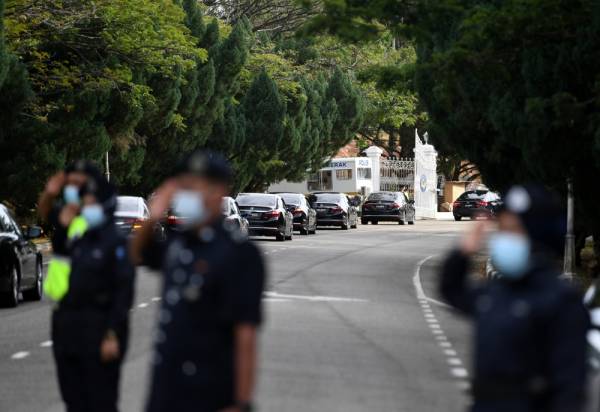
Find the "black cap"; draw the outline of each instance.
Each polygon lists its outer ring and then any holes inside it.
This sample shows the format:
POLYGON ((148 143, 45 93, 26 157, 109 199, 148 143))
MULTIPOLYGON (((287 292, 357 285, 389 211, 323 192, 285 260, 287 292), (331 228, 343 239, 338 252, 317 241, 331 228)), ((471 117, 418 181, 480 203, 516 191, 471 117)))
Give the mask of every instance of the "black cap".
POLYGON ((206 178, 226 184, 231 184, 233 179, 233 173, 229 162, 224 156, 219 153, 205 150, 198 150, 193 152, 179 162, 175 175, 190 174, 206 178))
POLYGON ((103 175, 99 167, 94 163, 88 160, 80 159, 72 163, 65 168, 66 173, 78 172, 83 173, 97 180, 103 178, 103 175))
POLYGON ((514 214, 519 217, 529 236, 533 243, 555 253, 562 253, 563 251, 566 232, 566 214, 559 201, 556 195, 550 192, 541 185, 531 184, 517 185, 509 189, 504 198, 504 203, 503 210, 514 214))
POLYGON ((117 197, 117 193, 115 187, 102 176, 98 178, 92 177, 88 179, 80 191, 80 196, 84 197, 87 193, 93 195, 102 206, 107 215, 112 216, 116 209, 117 197))

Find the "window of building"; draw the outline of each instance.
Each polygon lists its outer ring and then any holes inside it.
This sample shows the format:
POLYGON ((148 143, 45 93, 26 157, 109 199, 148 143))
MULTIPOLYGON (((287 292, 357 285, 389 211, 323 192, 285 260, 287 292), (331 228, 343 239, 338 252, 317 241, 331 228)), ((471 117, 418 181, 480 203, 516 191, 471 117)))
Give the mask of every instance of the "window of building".
POLYGON ((372 169, 370 168, 358 168, 357 171, 357 175, 359 179, 371 179, 372 177, 372 169))
POLYGON ((336 170, 336 179, 339 180, 351 180, 352 178, 352 169, 339 169, 341 170, 336 170))

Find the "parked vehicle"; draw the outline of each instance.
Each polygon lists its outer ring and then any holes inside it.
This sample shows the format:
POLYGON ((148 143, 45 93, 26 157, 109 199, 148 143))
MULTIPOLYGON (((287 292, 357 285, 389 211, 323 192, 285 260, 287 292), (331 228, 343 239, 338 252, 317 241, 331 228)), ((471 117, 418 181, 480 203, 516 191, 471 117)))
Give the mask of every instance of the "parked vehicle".
POLYGON ((460 221, 463 217, 467 217, 471 219, 476 219, 481 217, 486 218, 494 218, 503 203, 499 195, 494 192, 486 190, 465 191, 453 204, 453 213, 455 221, 460 221))
POLYGON ((41 228, 33 226, 26 229, 23 233, 5 206, 0 203, 0 303, 13 308, 19 304, 19 299, 21 292, 24 299, 38 301, 42 299, 43 266, 43 259, 32 239, 40 237, 42 233, 41 228))
POLYGON ((393 192, 384 191, 371 193, 362 207, 361 224, 369 224, 367 223, 377 224, 381 221, 388 221, 397 222, 401 225, 407 223, 411 225, 415 223, 415 212, 414 201, 408 199, 404 193, 400 192, 393 192))
MULTIPOLYGON (((137 230, 141 228, 144 221, 148 220, 150 215, 148 207, 145 200, 141 197, 125 196, 119 196, 117 199, 117 207, 114 214, 115 218, 115 223, 119 231, 127 236, 131 235, 137 230)), ((155 227, 155 233, 157 236, 162 238, 164 235, 164 227, 158 222, 155 227)))
POLYGON ((272 194, 250 193, 242 193, 237 196, 236 201, 238 205, 242 216, 248 220, 250 235, 274 236, 279 241, 292 240, 293 236, 293 215, 287 209, 284 200, 278 195, 272 194))
POLYGON ((301 235, 315 234, 317 229, 317 213, 312 207, 307 199, 303 194, 295 193, 276 193, 282 197, 288 209, 293 214, 293 222, 294 230, 299 230, 301 235))
POLYGON ((345 230, 352 228, 356 229, 358 222, 358 213, 357 209, 358 203, 353 198, 352 200, 346 195, 342 193, 332 192, 317 192, 312 194, 312 203, 317 213, 317 222, 318 226, 338 226, 345 230))
POLYGON ((238 230, 245 235, 249 234, 248 233, 249 222, 246 218, 242 216, 240 211, 234 199, 230 197, 224 197, 222 205, 223 215, 225 219, 225 224, 234 229, 238 230))

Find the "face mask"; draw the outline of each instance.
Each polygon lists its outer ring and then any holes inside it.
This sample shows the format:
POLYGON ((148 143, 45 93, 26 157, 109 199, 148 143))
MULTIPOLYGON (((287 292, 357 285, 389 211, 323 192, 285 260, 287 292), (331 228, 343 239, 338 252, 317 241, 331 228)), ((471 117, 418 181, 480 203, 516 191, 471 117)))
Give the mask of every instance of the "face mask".
POLYGON ((500 232, 495 234, 490 238, 489 245, 493 265, 494 265, 505 278, 514 280, 522 278, 526 273, 529 267, 530 249, 530 243, 527 237, 518 234, 506 232, 500 232))
POLYGON ((194 191, 186 191, 182 190, 175 193, 173 200, 173 210, 176 216, 183 218, 184 224, 187 226, 194 226, 202 223, 207 219, 207 214, 202 194, 194 191))
POLYGON ((68 185, 64 187, 63 193, 64 201, 68 204, 80 204, 79 189, 77 186, 73 185, 68 185))
POLYGON ((87 205, 82 208, 81 213, 82 217, 86 220, 90 228, 95 228, 101 225, 105 220, 105 216, 103 208, 100 204, 93 204, 91 205, 87 205))

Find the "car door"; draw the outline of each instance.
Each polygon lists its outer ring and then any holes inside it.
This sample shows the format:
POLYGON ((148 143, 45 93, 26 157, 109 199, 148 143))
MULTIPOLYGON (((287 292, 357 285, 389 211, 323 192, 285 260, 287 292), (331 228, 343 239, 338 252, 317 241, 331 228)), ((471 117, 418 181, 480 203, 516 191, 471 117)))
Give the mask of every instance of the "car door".
POLYGON ((278 201, 278 207, 280 211, 284 214, 286 227, 286 232, 290 236, 293 231, 293 219, 292 215, 287 209, 287 207, 283 199, 279 198, 278 201))
POLYGON ((21 287, 30 287, 34 285, 36 280, 36 248, 34 244, 25 237, 16 223, 12 218, 10 221, 11 225, 10 229, 14 235, 16 240, 15 242, 15 246, 21 265, 21 287))

